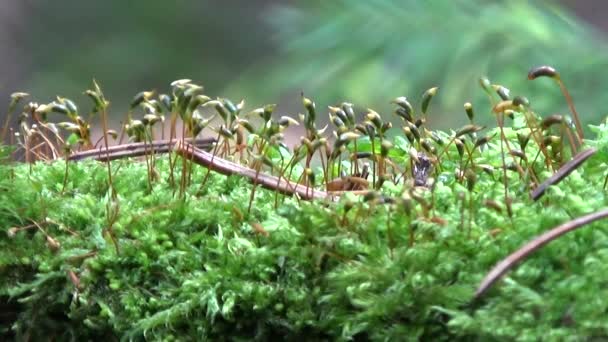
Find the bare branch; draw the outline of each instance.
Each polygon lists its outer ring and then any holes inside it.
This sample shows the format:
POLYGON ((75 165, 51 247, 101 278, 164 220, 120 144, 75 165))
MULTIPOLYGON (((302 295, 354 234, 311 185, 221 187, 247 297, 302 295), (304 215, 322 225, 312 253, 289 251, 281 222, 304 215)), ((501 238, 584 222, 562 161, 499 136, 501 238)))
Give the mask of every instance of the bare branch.
POLYGON ((315 190, 300 184, 294 184, 282 178, 279 182, 278 177, 260 173, 256 175, 256 171, 247 167, 219 158, 213 158, 212 154, 201 150, 188 143, 184 143, 178 142, 175 147, 178 154, 198 164, 224 175, 231 175, 235 174, 249 179, 265 188, 289 195, 297 194, 301 199, 321 199, 326 198, 330 195, 323 191, 315 190))
MULTIPOLYGON (((163 140, 159 141, 154 141, 151 143, 133 143, 114 146, 108 148, 108 159, 105 155, 105 151, 102 152, 101 149, 90 150, 71 154, 68 158, 69 160, 76 161, 90 158, 99 161, 112 160, 131 157, 136 157, 145 155, 147 153, 166 153, 170 151, 172 146, 176 144, 176 141, 171 142, 168 140, 163 140)), ((194 145, 200 148, 206 149, 211 147, 216 140, 212 138, 208 138, 204 139, 198 139, 194 140, 188 139, 185 141, 193 141, 194 145)))
POLYGON ((595 148, 591 148, 579 153, 573 157, 573 159, 569 161, 561 167, 558 171, 532 191, 531 194, 532 199, 536 201, 545 193, 546 189, 550 186, 558 183, 562 180, 577 168, 597 151, 595 148))
POLYGON ((555 239, 567 233, 585 225, 608 216, 608 208, 600 211, 577 218, 554 228, 542 234, 526 244, 518 250, 506 257, 493 268, 486 276, 480 284, 474 296, 475 300, 481 296, 504 274, 529 255, 555 239))

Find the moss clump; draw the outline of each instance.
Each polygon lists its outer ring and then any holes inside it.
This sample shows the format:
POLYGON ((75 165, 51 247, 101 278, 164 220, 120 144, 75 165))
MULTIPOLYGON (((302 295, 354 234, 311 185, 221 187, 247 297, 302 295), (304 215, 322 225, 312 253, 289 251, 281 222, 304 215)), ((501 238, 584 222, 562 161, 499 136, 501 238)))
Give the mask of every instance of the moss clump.
MULTIPOLYGON (((0 167, 0 227, 0 300, 3 337, 22 339, 149 339, 156 340, 207 339, 404 340, 452 340, 456 339, 523 340, 608 337, 604 316, 608 308, 604 271, 608 264, 608 231, 598 222, 556 240, 523 263, 479 301, 471 301, 477 285, 493 265, 529 239, 561 223, 605 207, 607 199, 603 190, 608 130, 605 124, 592 128, 596 136, 581 146, 560 141, 566 131, 545 127, 529 107, 512 103, 499 113, 515 119, 486 131, 472 123, 451 132, 430 131, 414 114, 406 98, 395 99, 404 137, 397 135, 379 114, 368 110, 361 124, 349 120, 348 106, 330 108, 332 124, 340 131, 332 148, 315 124, 315 103, 305 98, 306 115, 302 118, 308 140, 289 154, 276 138, 290 119, 272 120, 272 106, 252 111, 266 122, 246 140, 237 142, 237 131, 221 130, 234 124, 247 128, 237 113, 242 105, 231 107, 222 99, 211 104, 226 125, 216 128, 220 138, 212 154, 250 165, 260 173, 272 173, 321 190, 330 181, 357 182, 371 189, 360 196, 348 191, 336 201, 321 199, 310 201, 278 196, 270 189, 256 189, 240 175, 223 176, 174 155, 146 155, 142 160, 120 159, 107 163, 94 161, 14 163, 8 161, 9 152, 3 147, 4 162, 0 167), (570 153, 593 145, 599 152, 535 202, 529 193, 570 158, 570 153), (420 158, 432 160, 432 170, 420 182, 420 158), (340 169, 354 172, 349 177, 341 177, 340 169), (320 156, 318 168, 312 157, 320 156), (371 161, 366 167, 358 158, 371 161)), ((136 140, 153 141, 149 124, 132 122, 126 133, 136 140)), ((71 112, 74 126, 72 147, 88 145, 85 125, 71 112)), ((178 90, 167 106, 197 117, 178 90)), ((193 121, 183 116, 193 131, 201 117, 193 121)), ((138 104, 151 102, 150 94, 143 94, 138 104)), ((560 126, 573 134, 573 126, 560 126)))

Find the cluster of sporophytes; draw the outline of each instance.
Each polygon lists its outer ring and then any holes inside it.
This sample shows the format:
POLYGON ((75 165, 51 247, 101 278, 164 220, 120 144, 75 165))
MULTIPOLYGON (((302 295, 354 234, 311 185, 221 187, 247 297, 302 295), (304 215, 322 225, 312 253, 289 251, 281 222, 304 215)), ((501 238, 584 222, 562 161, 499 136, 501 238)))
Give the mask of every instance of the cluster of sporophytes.
MULTIPOLYGON (((543 116, 535 112, 529 100, 483 78, 479 82, 489 99, 489 112, 497 118, 495 129, 475 124, 479 111, 466 102, 463 111, 470 122, 451 132, 434 131, 425 125, 438 88, 427 89, 416 108, 407 97, 395 98, 392 117, 370 110, 360 113, 348 102, 328 107, 329 121, 324 128, 317 127, 319 111, 312 100, 303 96, 303 115, 275 117, 273 104, 243 113, 244 103, 206 96, 202 87, 187 80, 173 81, 170 94, 137 93, 119 131, 110 130, 105 122, 109 104, 98 85, 85 93, 94 101, 87 120, 73 101, 62 96, 47 104, 26 103, 20 116, 18 129, 5 124, 2 135, 12 142, 2 149, 0 172, 0 222, 5 233, 0 239, 0 288, 3 334, 23 339, 143 338, 168 340, 189 337, 249 339, 291 338, 320 339, 444 339, 465 338, 534 340, 608 336, 604 316, 608 309, 604 272, 608 259, 608 234, 597 222, 555 240, 532 256, 492 288, 474 292, 492 266, 533 237, 557 225, 607 206, 604 191, 608 142, 608 125, 594 126, 595 140, 584 139, 584 130, 558 73, 550 67, 533 68, 528 78, 550 77, 562 87, 572 114, 543 116), (291 148, 282 142, 286 128, 303 125, 303 137, 291 148), (100 113, 104 143, 91 141, 91 118, 100 113), (109 147, 109 137, 118 140, 118 146, 109 147), (210 129, 213 139, 200 139, 210 129), (66 117, 59 122, 49 120, 57 115, 66 117), (27 163, 12 161, 22 157, 27 163)), ((12 112, 27 94, 15 93, 9 108, 12 112)))

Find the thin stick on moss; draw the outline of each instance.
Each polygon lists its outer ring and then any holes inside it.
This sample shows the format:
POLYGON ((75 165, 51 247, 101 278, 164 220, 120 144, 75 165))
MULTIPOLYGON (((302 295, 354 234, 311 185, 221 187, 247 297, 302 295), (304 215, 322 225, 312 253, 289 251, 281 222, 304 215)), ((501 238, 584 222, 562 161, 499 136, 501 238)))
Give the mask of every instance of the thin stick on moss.
MULTIPOLYGON (((109 147, 106 154, 102 156, 97 150, 92 150, 73 153, 68 157, 69 160, 76 161, 87 159, 92 159, 100 161, 113 160, 134 157, 139 157, 145 155, 146 151, 143 141, 142 143, 131 143, 109 147)), ((177 141, 165 140, 160 140, 147 144, 154 149, 155 153, 170 153, 177 141)), ((206 150, 213 146, 216 140, 214 138, 194 139, 189 138, 185 141, 199 148, 206 150)))
POLYGON ((531 196, 533 200, 537 200, 545 193, 546 189, 550 186, 558 183, 562 180, 581 165, 581 164, 598 151, 594 148, 590 148, 578 154, 571 160, 563 165, 558 171, 532 191, 531 196))
POLYGON ((600 211, 580 217, 553 228, 530 241, 522 247, 499 262, 485 277, 480 284, 474 296, 474 299, 481 297, 492 285, 517 264, 523 260, 528 256, 550 242, 563 235, 578 228, 608 216, 608 208, 600 211))
POLYGON ((183 157, 192 159, 194 163, 201 165, 221 174, 226 175, 238 175, 255 182, 262 187, 290 195, 297 195, 303 199, 324 199, 331 195, 326 192, 317 190, 309 191, 307 196, 306 186, 299 184, 294 184, 284 178, 277 182, 277 177, 261 173, 256 176, 256 170, 219 158, 213 158, 212 154, 201 150, 187 143, 183 144, 180 141, 175 147, 177 154, 183 157))

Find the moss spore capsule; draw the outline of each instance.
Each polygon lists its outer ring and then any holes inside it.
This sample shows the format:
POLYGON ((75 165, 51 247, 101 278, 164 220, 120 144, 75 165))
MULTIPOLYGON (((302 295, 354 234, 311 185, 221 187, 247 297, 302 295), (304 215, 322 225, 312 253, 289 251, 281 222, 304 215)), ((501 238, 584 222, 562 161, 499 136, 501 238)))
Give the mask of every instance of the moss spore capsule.
POLYGON ((426 114, 429 105, 431 100, 436 94, 438 90, 438 87, 433 87, 425 91, 425 92, 422 97, 422 101, 421 108, 423 114, 426 114))
POLYGON ((550 66, 545 65, 532 68, 528 73, 528 78, 529 80, 533 80, 539 77, 548 77, 556 79, 559 79, 559 74, 556 70, 556 69, 550 66))
POLYGON ((464 105, 465 112, 470 122, 473 122, 474 118, 474 113, 472 104, 470 102, 466 102, 464 105))

